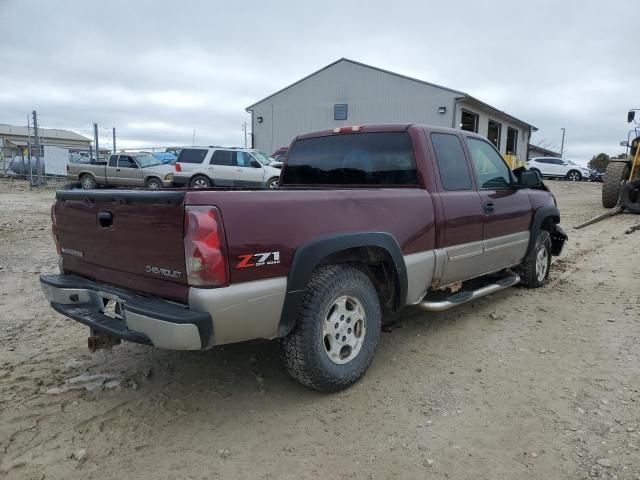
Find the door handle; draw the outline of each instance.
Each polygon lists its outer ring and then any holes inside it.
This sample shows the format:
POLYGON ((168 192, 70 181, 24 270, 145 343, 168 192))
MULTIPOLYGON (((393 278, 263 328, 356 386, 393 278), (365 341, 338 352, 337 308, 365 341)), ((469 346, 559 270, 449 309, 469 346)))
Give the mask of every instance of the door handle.
POLYGON ((121 170, 118 168, 115 170, 118 172, 121 170))
POLYGON ((493 202, 486 202, 483 207, 483 210, 485 214, 489 214, 494 213, 495 206, 494 206, 493 202))
POLYGON ((235 171, 240 172, 244 171, 240 168, 239 168, 235 171))

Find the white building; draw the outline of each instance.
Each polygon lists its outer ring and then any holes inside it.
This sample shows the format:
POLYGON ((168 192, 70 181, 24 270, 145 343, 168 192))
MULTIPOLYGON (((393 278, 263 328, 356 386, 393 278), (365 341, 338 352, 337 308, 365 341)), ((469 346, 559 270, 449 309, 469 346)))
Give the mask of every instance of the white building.
POLYGON ((379 123, 418 123, 459 128, 476 132, 486 136, 503 154, 514 155, 523 160, 527 158, 527 149, 531 134, 535 127, 468 94, 343 58, 327 66, 246 108, 252 115, 253 147, 270 154, 279 147, 288 146, 296 135, 307 132, 332 128, 340 126, 379 123))

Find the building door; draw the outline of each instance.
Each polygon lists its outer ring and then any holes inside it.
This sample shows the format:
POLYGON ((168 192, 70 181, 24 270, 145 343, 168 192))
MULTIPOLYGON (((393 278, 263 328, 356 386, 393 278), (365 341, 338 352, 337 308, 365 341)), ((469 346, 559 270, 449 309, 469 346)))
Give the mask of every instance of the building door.
POLYGON ((477 133, 478 131, 478 115, 466 110, 461 110, 461 118, 460 129, 463 130, 472 132, 477 133))
POLYGON ((515 128, 508 127, 507 131, 507 135, 506 154, 509 155, 518 155, 518 130, 514 129, 515 128))
POLYGON ((501 135, 501 124, 495 121, 489 120, 488 123, 488 130, 487 137, 490 142, 495 146, 498 151, 500 151, 501 135))
POLYGON ((514 179, 508 166, 492 145, 485 140, 473 137, 467 137, 466 141, 475 172, 477 186, 482 205, 484 222, 483 237, 483 244, 484 252, 483 257, 484 267, 486 272, 494 271, 520 263, 526 252, 529 240, 529 229, 532 209, 528 192, 524 189, 517 189, 513 187, 514 179))

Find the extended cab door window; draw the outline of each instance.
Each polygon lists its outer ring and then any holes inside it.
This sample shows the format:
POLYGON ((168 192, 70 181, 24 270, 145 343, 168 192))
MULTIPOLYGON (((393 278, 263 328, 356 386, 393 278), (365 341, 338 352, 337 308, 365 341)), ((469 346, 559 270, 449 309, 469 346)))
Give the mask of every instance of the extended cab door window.
POLYGON ((468 190, 472 188, 472 180, 467 161, 461 141, 455 134, 431 133, 431 139, 435 152, 442 185, 445 190, 455 191, 456 190, 468 190))
POLYGON ((111 155, 109 159, 108 166, 111 167, 116 167, 117 165, 118 155, 111 155))
POLYGON ((483 140, 471 137, 467 137, 467 143, 475 171, 477 181, 479 189, 493 189, 510 188, 512 184, 512 177, 509 168, 502 158, 492 145, 483 140))

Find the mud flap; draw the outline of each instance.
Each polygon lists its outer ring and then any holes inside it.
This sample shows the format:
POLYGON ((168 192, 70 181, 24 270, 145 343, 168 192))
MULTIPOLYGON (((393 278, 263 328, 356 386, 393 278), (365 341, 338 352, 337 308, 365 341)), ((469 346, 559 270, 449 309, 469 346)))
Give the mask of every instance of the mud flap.
POLYGON ((565 243, 568 239, 568 237, 564 231, 560 226, 556 224, 554 229, 551 233, 551 244, 552 242, 551 251, 552 256, 559 256, 561 253, 565 243))

